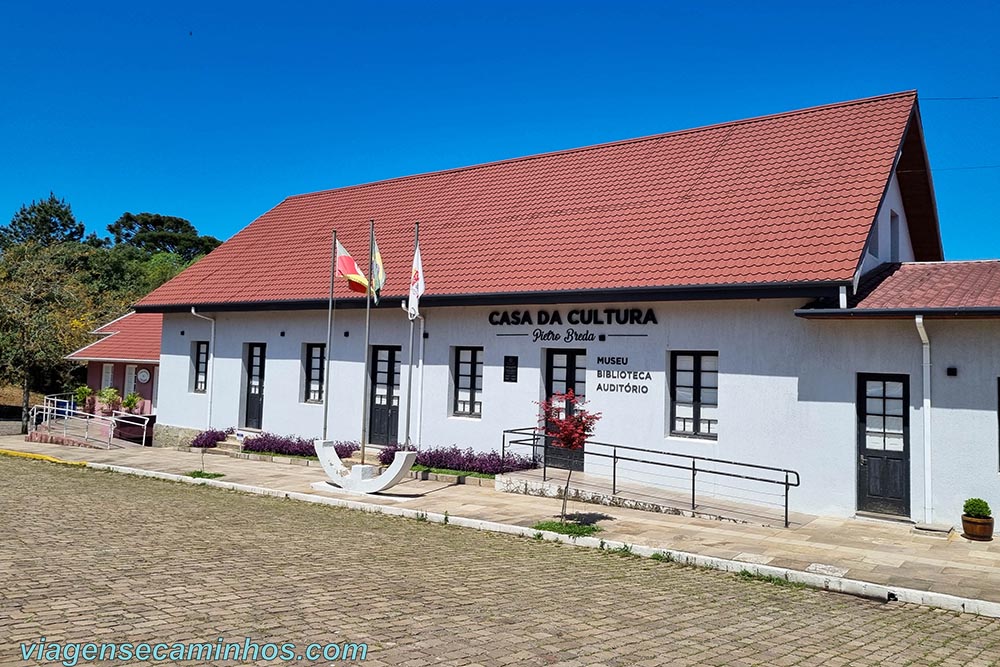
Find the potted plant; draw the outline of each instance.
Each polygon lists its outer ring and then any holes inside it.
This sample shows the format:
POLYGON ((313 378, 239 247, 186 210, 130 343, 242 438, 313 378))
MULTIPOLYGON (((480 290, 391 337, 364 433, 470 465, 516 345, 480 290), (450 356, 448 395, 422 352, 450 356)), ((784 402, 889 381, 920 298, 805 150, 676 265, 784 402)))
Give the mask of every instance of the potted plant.
POLYGON ((978 498, 970 498, 964 502, 962 520, 963 534, 967 539, 979 541, 991 541, 994 530, 994 520, 991 515, 991 508, 985 500, 978 498))
POLYGON ((101 405, 101 413, 105 416, 109 416, 115 411, 120 409, 122 404, 120 396, 116 388, 108 387, 100 390, 97 394, 97 398, 101 405))
POLYGON ((137 414, 137 409, 142 400, 141 396, 136 392, 131 392, 122 399, 121 405, 129 414, 137 414))
POLYGON ((93 390, 87 385, 81 385, 74 390, 75 405, 77 410, 87 412, 87 406, 93 394, 93 390))

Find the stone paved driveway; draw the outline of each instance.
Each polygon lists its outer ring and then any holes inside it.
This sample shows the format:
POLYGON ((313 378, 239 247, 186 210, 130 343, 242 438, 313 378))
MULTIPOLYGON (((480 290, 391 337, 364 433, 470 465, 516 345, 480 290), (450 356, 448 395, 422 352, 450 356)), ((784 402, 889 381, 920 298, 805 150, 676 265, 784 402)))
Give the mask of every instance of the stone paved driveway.
POLYGON ((21 641, 206 641, 225 639, 306 643, 350 640, 369 643, 368 664, 401 666, 444 665, 1000 665, 1000 621, 898 604, 884 604, 805 589, 793 589, 704 570, 451 527, 45 463, 0 458, 0 664, 20 664, 21 641))

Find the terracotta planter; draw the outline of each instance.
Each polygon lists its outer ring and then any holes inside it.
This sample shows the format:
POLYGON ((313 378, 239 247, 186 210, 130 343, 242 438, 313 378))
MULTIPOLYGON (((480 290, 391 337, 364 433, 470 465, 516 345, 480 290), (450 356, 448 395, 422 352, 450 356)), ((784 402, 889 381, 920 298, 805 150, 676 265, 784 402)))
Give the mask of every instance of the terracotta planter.
POLYGON ((994 528, 994 518, 976 518, 962 515, 963 536, 970 540, 981 541, 991 541, 993 536, 994 528))

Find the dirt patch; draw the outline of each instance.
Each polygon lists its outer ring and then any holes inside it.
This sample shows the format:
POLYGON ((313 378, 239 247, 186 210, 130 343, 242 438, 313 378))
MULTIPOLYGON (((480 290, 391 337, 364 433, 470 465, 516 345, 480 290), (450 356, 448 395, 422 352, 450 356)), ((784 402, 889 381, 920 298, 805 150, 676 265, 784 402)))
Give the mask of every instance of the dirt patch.
MULTIPOLYGON (((0 406, 8 406, 17 408, 19 411, 22 404, 22 392, 20 388, 12 385, 0 385, 0 406)), ((42 404, 45 395, 32 391, 30 401, 32 405, 42 404)))

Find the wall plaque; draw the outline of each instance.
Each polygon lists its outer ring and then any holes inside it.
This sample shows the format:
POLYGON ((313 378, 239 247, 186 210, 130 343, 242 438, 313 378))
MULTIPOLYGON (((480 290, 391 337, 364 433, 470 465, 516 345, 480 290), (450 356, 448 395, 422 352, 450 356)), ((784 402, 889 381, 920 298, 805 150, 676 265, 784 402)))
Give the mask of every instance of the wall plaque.
POLYGON ((504 371, 503 382, 517 382, 518 376, 518 356, 504 356, 504 371))

